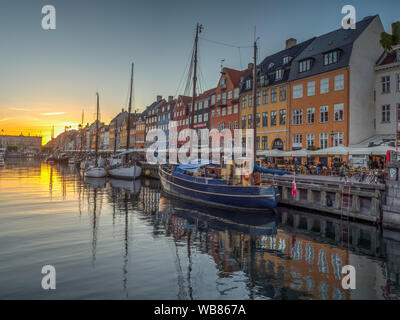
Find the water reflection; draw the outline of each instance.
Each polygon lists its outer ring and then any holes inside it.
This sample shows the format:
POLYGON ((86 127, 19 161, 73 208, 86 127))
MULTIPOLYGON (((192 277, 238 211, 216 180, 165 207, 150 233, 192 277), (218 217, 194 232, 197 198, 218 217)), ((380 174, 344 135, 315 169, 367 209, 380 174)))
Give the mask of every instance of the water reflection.
MULTIPOLYGON (((30 243, 35 243, 36 256, 47 257, 47 246, 52 248, 57 237, 70 244, 77 243, 77 250, 73 252, 57 247, 57 258, 61 268, 66 264, 64 290, 58 290, 59 297, 113 298, 218 299, 397 299, 399 290, 400 242, 396 233, 382 232, 373 226, 350 222, 286 208, 278 208, 274 213, 250 214, 205 208, 168 197, 162 194, 157 180, 128 181, 113 179, 83 178, 74 167, 22 161, 7 164, 0 171, 0 220, 8 221, 15 234, 21 232, 14 219, 18 212, 18 205, 28 197, 26 201, 39 203, 40 211, 49 214, 45 223, 58 231, 44 242, 26 226, 30 243), (341 289, 342 265, 355 265, 357 272, 357 289, 352 291, 341 289), (79 265, 81 277, 71 276, 79 265), (6 207, 16 208, 13 213, 6 213, 6 207), (64 215, 57 214, 56 208, 66 211, 64 215), (90 255, 90 268, 84 263, 90 255), (343 237, 345 227, 350 237, 343 237)), ((7 262, 2 270, 10 272, 14 264, 28 264, 24 259, 25 249, 17 246, 11 231, 0 228, 0 240, 8 245, 8 251, 0 254, 7 262)), ((12 295, 15 283, 5 281, 0 290, 0 296, 19 298, 26 293, 20 288, 12 295)), ((29 298, 42 297, 33 282, 29 298)), ((35 210, 24 207, 24 214, 36 221, 35 210)))

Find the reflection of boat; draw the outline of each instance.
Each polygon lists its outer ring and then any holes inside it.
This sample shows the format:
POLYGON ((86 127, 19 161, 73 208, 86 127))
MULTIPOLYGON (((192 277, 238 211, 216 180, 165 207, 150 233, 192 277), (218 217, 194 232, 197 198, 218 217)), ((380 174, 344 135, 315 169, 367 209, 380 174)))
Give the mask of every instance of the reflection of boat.
POLYGON ((131 194, 137 194, 140 192, 141 184, 141 180, 127 181, 128 180, 112 179, 114 178, 110 179, 110 184, 112 188, 119 188, 123 189, 127 191, 131 194))
POLYGON ((183 228, 192 229, 210 229, 218 231, 233 230, 256 236, 265 235, 272 235, 276 234, 277 228, 277 218, 275 214, 271 213, 260 214, 258 213, 248 213, 244 214, 240 212, 220 209, 205 210, 193 205, 183 203, 176 200, 166 200, 166 208, 173 208, 172 215, 183 218, 188 222, 183 228))
POLYGON ((85 182, 90 186, 93 188, 97 189, 98 188, 104 188, 106 185, 106 178, 101 178, 85 177, 85 182))

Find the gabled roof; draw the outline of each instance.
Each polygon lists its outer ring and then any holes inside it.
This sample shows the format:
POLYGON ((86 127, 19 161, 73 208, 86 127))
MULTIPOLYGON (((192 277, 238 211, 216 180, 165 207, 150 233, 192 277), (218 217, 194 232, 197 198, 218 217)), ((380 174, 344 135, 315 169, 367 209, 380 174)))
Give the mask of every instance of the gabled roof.
POLYGON ((345 67, 349 65, 351 55, 354 42, 377 16, 369 16, 356 23, 356 29, 345 29, 341 28, 317 37, 298 55, 294 62, 290 72, 289 79, 291 81, 331 71, 345 67), (339 59, 337 63, 326 65, 323 64, 323 54, 335 50, 339 50, 339 59), (306 59, 312 59, 312 65, 310 70, 305 72, 299 72, 299 62, 306 59))
POLYGON ((381 66, 391 64, 396 62, 400 62, 400 53, 397 52, 399 51, 393 50, 389 52, 388 51, 384 51, 377 61, 376 66, 381 66))
POLYGON ((230 79, 235 87, 237 87, 239 84, 240 80, 242 77, 245 78, 251 74, 252 70, 253 69, 246 69, 241 71, 225 67, 223 69, 223 73, 230 79))
POLYGON ((209 97, 216 92, 216 88, 212 88, 212 89, 207 90, 202 93, 196 97, 196 100, 200 100, 205 99, 209 97))
MULTIPOLYGON (((268 80, 268 86, 271 86, 286 82, 288 81, 290 70, 291 65, 294 59, 316 38, 311 38, 311 39, 295 45, 287 49, 282 50, 272 55, 268 56, 260 63, 258 67, 259 71, 259 75, 266 77, 268 80), (276 80, 276 71, 280 69, 284 69, 284 73, 282 79, 276 80), (282 59, 285 57, 289 57, 288 63, 284 64, 282 59)), ((245 80, 253 79, 253 75, 251 73, 245 80)), ((248 89, 242 88, 241 92, 245 92, 253 89, 248 89)))

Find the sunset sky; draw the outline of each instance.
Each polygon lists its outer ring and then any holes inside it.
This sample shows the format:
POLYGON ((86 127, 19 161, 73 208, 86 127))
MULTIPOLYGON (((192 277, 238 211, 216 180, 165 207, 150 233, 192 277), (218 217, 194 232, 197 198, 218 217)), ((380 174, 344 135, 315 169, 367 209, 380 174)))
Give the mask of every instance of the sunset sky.
MULTIPOLYGON (((255 25, 259 39, 260 58, 284 48, 285 40, 291 37, 301 41, 339 28, 342 18, 341 9, 343 5, 350 4, 356 7, 357 21, 368 15, 379 14, 386 30, 390 32, 390 24, 399 19, 400 1, 387 0, 377 1, 296 1, 282 0, 216 1, 166 0, 162 1, 84 0, 0 0, 0 129, 2 134, 21 134, 42 135, 44 143, 49 140, 53 124, 56 134, 63 131, 66 124, 75 127, 80 123, 82 110, 86 113, 84 122, 92 122, 95 117, 96 90, 100 95, 101 120, 107 123, 123 108, 127 108, 130 71, 130 63, 135 62, 134 86, 135 108, 141 110, 153 102, 157 93, 164 96, 182 94, 184 85, 179 86, 192 50, 195 26, 198 21, 204 25, 203 38, 237 46, 252 46, 255 25), (41 29, 42 7, 49 3, 56 8, 56 30, 45 30, 41 29)), ((221 59, 225 59, 224 66, 240 69, 245 68, 252 58, 252 49, 225 46, 200 39, 200 65, 202 88, 207 89, 214 87, 218 81, 221 59)))

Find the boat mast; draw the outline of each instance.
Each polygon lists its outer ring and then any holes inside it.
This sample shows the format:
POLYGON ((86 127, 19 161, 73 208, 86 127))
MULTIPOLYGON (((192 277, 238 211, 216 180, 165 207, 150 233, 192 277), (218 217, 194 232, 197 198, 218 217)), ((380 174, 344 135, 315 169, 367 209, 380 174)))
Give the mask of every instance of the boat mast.
POLYGON ((83 128, 84 114, 84 110, 82 110, 81 128, 80 137, 81 135, 81 144, 80 151, 82 155, 83 145, 83 128))
MULTIPOLYGON (((126 147, 127 151, 129 150, 130 140, 130 117, 132 105, 132 97, 133 79, 133 69, 134 65, 132 62, 131 67, 131 71, 130 90, 129 102, 128 111, 128 116, 127 121, 128 119, 127 126, 127 134, 126 147)), ((128 159, 128 153, 126 156, 126 159, 128 159)))
POLYGON ((255 39, 254 44, 254 55, 253 60, 254 58, 253 73, 253 127, 254 133, 253 142, 254 162, 256 161, 256 145, 257 147, 256 140, 256 135, 257 131, 256 126, 256 117, 257 97, 257 42, 256 44, 257 39, 255 39))
POLYGON ((96 134, 95 151, 95 167, 99 166, 98 165, 98 136, 99 118, 99 94, 98 92, 96 93, 97 97, 97 104, 96 121, 96 134))
POLYGON ((198 41, 198 36, 201 31, 203 27, 203 26, 198 23, 196 27, 196 33, 194 47, 194 61, 193 80, 193 86, 192 103, 191 114, 190 125, 190 129, 193 129, 194 121, 194 107, 196 94, 197 76, 197 61, 198 41))

